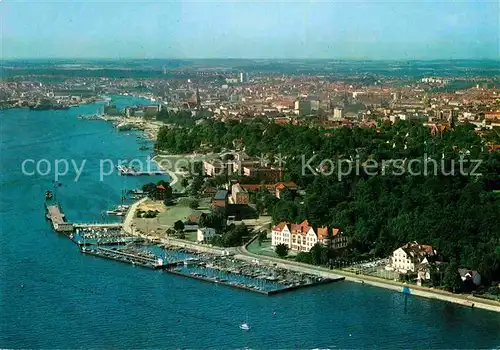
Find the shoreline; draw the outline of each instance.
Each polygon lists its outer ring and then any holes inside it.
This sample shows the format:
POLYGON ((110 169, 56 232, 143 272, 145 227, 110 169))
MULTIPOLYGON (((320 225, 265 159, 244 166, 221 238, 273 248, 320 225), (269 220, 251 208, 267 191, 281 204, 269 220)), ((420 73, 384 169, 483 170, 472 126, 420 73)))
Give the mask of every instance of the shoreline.
MULTIPOLYGON (((243 246, 227 248, 214 247, 176 238, 160 238, 160 242, 176 246, 192 249, 201 252, 207 252, 224 255, 233 253, 235 259, 250 261, 259 260, 282 268, 315 275, 328 278, 334 278, 340 276, 344 277, 347 282, 363 284, 394 291, 404 294, 427 298, 451 303, 466 307, 480 309, 500 313, 500 303, 492 300, 484 299, 470 295, 463 295, 450 293, 445 291, 407 284, 401 282, 386 280, 377 277, 364 275, 358 275, 341 270, 330 269, 313 265, 309 265, 292 261, 251 253, 247 250, 247 246, 255 240, 257 235, 243 246)), ((135 234, 135 230, 132 225, 132 220, 134 216, 137 206, 147 198, 147 197, 134 203, 129 209, 124 219, 123 230, 129 233, 135 234)), ((151 236, 139 234, 139 237, 151 239, 151 236)))
POLYGON ((471 308, 476 308, 496 312, 500 312, 500 303, 492 300, 484 299, 468 295, 455 294, 445 291, 394 281, 385 280, 377 277, 364 275, 358 275, 341 270, 332 269, 332 270, 322 267, 284 260, 279 258, 269 257, 252 253, 247 250, 247 246, 255 239, 255 237, 239 249, 239 253, 251 258, 262 260, 287 266, 292 269, 294 268, 312 273, 315 270, 317 274, 324 275, 334 274, 344 276, 346 281, 360 284, 364 284, 400 292, 400 293, 448 302, 471 308))

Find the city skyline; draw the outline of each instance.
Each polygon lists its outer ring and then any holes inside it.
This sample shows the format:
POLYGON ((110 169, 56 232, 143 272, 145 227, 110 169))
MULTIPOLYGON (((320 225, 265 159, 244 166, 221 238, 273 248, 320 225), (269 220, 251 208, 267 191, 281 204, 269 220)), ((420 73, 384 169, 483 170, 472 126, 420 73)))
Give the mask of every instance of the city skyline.
POLYGON ((495 2, 444 2, 434 3, 429 1, 375 2, 286 2, 266 3, 259 1, 250 3, 208 2, 119 2, 49 2, 39 3, 4 1, 0 7, 2 22, 2 59, 48 58, 75 59, 155 58, 190 59, 230 58, 241 59, 350 59, 365 60, 497 59, 499 55, 499 4, 495 2))

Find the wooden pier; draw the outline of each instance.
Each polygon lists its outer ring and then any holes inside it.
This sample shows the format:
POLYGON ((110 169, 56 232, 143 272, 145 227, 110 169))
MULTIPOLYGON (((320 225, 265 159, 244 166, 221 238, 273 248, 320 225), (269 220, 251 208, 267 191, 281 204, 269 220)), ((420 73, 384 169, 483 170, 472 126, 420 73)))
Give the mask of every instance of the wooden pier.
POLYGON ((45 205, 47 211, 46 218, 52 222, 53 229, 57 232, 74 232, 74 226, 72 223, 66 222, 65 217, 58 204, 49 205, 45 205))

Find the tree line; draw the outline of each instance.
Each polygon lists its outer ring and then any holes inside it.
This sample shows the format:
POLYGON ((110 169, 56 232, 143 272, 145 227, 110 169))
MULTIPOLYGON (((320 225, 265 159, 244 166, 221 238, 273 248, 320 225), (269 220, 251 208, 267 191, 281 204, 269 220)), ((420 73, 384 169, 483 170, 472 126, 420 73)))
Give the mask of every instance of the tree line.
MULTIPOLYGON (((257 119, 246 123, 206 121, 190 128, 161 128, 156 147, 174 153, 189 153, 207 144, 214 151, 232 147, 233 139, 242 138, 246 154, 257 156, 264 155, 273 160, 280 156, 285 162, 285 181, 293 181, 306 191, 304 196, 285 195, 278 201, 264 191, 256 195, 258 210, 272 215, 274 221, 300 222, 306 218, 313 226, 338 227, 351 238, 350 251, 354 257, 386 257, 395 249, 411 241, 431 245, 450 260, 456 261, 458 266, 478 270, 486 281, 500 281, 500 209, 499 194, 491 185, 498 183, 500 171, 500 152, 488 152, 487 142, 500 143, 500 136, 495 130, 485 131, 483 136, 478 135, 473 125, 466 124, 432 135, 428 126, 402 121, 393 124, 380 122, 377 128, 344 127, 333 129, 300 125, 278 125, 263 119, 257 119), (455 170, 454 176, 440 173, 413 175, 407 173, 397 176, 378 168, 374 177, 362 169, 359 173, 351 172, 341 178, 303 171, 303 159, 349 159, 361 162, 391 160, 431 159, 444 166, 446 171, 455 170), (480 176, 461 175, 458 168, 460 159, 481 161, 477 172, 480 176)), ((415 168, 421 171, 423 166, 421 161, 415 168)), ((470 163, 465 170, 471 170, 470 163)))

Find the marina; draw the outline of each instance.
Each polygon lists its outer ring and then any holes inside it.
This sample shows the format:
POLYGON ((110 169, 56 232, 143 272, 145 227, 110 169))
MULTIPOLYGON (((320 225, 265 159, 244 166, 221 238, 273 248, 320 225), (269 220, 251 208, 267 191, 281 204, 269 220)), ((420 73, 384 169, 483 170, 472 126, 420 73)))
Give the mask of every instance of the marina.
POLYGON ((313 275, 295 272, 273 266, 260 264, 258 261, 248 262, 236 259, 232 256, 221 256, 194 251, 169 245, 160 245, 155 242, 131 235, 122 230, 122 223, 100 224, 73 224, 65 221, 65 216, 58 204, 46 205, 47 211, 47 218, 51 220, 55 231, 66 233, 68 238, 78 245, 82 253, 102 258, 152 269, 162 269, 169 273, 194 279, 267 295, 273 295, 301 288, 343 280, 340 276, 336 279, 319 277, 313 275))
POLYGON ((81 249, 82 253, 96 256, 126 263, 139 266, 155 269, 162 269, 166 268, 170 265, 165 263, 161 258, 155 259, 148 256, 144 256, 140 254, 133 254, 122 251, 115 249, 110 249, 102 247, 93 246, 88 248, 84 245, 81 249))
MULTIPOLYGON (((332 348, 336 347, 362 348, 371 343, 386 349, 421 347, 425 343, 430 348, 497 348, 500 320, 496 313, 426 298, 405 295, 399 291, 348 282, 319 285, 269 297, 264 294, 170 273, 165 270, 153 270, 82 253, 64 235, 56 234, 44 217, 42 202, 45 190, 53 187, 49 177, 29 181, 14 164, 20 164, 25 159, 58 159, 68 140, 82 138, 82 142, 64 151, 67 159, 98 159, 103 156, 118 159, 139 157, 136 144, 128 137, 113 131, 110 124, 76 119, 80 113, 95 113, 96 105, 83 105, 79 109, 55 112, 15 109, 3 111, 2 140, 3 197, 18 198, 9 206, 5 200, 1 215, 4 245, 0 259, 8 267, 3 276, 2 311, 0 336, 4 348, 119 348, 124 346, 136 348, 221 348, 221 337, 215 336, 214 329, 224 332, 225 348, 332 348), (186 337, 186 329, 197 330, 197 336, 186 337), (251 329, 248 333, 238 327, 245 321, 251 329), (115 147, 101 143, 104 134, 115 147), (276 334, 276 329, 288 329, 294 332, 276 334), (52 141, 47 146, 34 141, 40 140, 52 141), (74 128, 75 121, 82 124, 81 128, 74 128), (430 320, 440 320, 436 328, 430 320), (450 331, 459 327, 463 332, 450 331)), ((100 222, 103 210, 113 207, 110 198, 117 199, 124 188, 141 188, 140 178, 119 177, 116 173, 101 182, 95 177, 83 176, 75 183, 68 177, 58 191, 57 196, 67 220, 75 224, 100 222)))

